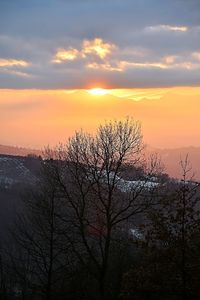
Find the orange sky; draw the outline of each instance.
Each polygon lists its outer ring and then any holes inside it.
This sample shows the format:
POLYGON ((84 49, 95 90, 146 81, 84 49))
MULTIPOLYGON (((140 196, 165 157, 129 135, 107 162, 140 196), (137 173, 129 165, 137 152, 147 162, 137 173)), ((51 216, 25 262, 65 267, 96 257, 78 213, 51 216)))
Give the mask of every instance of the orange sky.
POLYGON ((21 146, 37 148, 42 148, 48 144, 52 146, 67 139, 76 130, 83 129, 93 132, 98 124, 103 122, 105 119, 122 118, 128 115, 132 116, 136 119, 141 121, 144 135, 144 141, 154 147, 168 147, 172 148, 192 145, 195 146, 200 146, 200 88, 180 88, 141 89, 117 90, 109 90, 109 93, 104 95, 93 95, 84 90, 0 90, 0 144, 21 146))

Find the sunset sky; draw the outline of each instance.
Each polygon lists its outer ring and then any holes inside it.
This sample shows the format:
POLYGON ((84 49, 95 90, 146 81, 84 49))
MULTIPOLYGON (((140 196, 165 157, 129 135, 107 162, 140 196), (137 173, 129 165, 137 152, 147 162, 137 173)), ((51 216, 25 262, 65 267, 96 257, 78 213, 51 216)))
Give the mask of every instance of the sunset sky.
POLYGON ((200 146, 200 0, 194 0, 42 0, 0 0, 0 144, 40 148, 48 144, 52 145, 65 140, 76 130, 82 128, 94 133, 97 125, 107 119, 122 118, 129 115, 141 121, 145 143, 155 147, 167 147, 200 146))

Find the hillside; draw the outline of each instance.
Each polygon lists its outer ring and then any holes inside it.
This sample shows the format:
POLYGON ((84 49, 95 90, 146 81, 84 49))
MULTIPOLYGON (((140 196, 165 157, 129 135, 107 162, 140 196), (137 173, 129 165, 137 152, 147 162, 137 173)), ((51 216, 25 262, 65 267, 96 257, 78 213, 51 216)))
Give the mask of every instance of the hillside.
POLYGON ((40 150, 26 148, 14 146, 2 145, 0 145, 0 154, 8 155, 21 156, 26 156, 30 154, 36 155, 38 156, 42 154, 42 151, 40 150))
POLYGON ((39 172, 40 164, 40 159, 36 157, 26 156, 28 157, 19 156, 15 156, 0 154, 0 189, 3 190, 8 189, 14 185, 18 186, 20 183, 20 185, 24 185, 35 182, 37 177, 37 173, 39 172))

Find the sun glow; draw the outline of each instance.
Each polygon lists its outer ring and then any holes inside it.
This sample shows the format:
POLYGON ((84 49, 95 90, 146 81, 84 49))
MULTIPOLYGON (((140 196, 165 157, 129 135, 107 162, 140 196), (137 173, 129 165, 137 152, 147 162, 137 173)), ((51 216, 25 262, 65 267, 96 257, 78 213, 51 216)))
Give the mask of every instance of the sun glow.
POLYGON ((105 95, 109 93, 109 90, 100 88, 94 88, 86 91, 89 93, 95 95, 105 95))

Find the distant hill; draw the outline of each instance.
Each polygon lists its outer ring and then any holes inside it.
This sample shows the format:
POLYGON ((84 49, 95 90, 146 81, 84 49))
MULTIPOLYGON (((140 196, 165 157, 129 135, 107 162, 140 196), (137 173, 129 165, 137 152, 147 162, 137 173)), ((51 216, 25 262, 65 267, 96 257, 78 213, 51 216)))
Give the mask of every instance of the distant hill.
POLYGON ((192 147, 175 148, 169 149, 161 149, 155 148, 150 150, 156 152, 160 155, 160 156, 165 166, 165 172, 169 174, 170 176, 178 178, 181 178, 182 174, 181 168, 180 165, 180 159, 184 160, 187 154, 188 154, 189 161, 192 168, 191 175, 194 173, 194 177, 198 180, 200 180, 200 147, 194 147, 190 146, 192 147))
MULTIPOLYGON (((180 178, 181 176, 181 170, 179 162, 180 162, 181 156, 183 160, 184 158, 188 153, 189 155, 189 159, 191 163, 194 174, 195 172, 195 177, 196 179, 200 179, 200 147, 194 147, 190 147, 174 148, 168 149, 169 148, 163 149, 156 148, 148 147, 147 146, 148 152, 155 152, 159 154, 160 155, 165 166, 165 172, 169 174, 170 176, 180 178)), ((37 156, 42 155, 42 150, 38 150, 26 148, 1 145, 0 146, 0 154, 18 156, 26 156, 30 154, 37 155, 37 156)))
POLYGON ((26 148, 13 146, 1 145, 0 146, 0 154, 10 155, 19 156, 26 156, 30 154, 36 155, 38 156, 42 154, 42 151, 40 150, 26 148))

